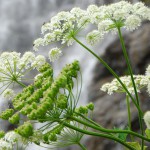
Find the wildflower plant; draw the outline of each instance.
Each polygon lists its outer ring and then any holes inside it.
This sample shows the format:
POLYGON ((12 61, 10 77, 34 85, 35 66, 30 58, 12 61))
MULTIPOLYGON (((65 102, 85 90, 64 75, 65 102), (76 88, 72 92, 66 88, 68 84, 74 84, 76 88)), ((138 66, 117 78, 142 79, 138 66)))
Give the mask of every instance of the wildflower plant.
POLYGON ((87 10, 83 10, 79 8, 74 8, 70 11, 64 11, 60 12, 49 21, 42 26, 41 31, 44 37, 34 40, 34 50, 38 50, 40 46, 46 46, 57 42, 62 44, 61 48, 56 47, 50 50, 48 55, 51 62, 56 61, 62 54, 62 47, 69 46, 76 42, 91 54, 106 67, 114 77, 113 81, 109 83, 105 83, 101 88, 102 91, 106 92, 110 95, 116 92, 121 93, 125 93, 126 99, 128 118, 128 127, 124 129, 108 129, 93 121, 91 115, 94 110, 94 104, 90 103, 85 106, 77 106, 81 92, 82 83, 82 79, 79 62, 77 60, 65 66, 57 77, 54 76, 54 72, 52 67, 42 55, 36 56, 31 52, 27 52, 20 58, 20 53, 12 52, 10 53, 6 52, 2 53, 0 59, 2 60, 0 64, 1 68, 1 81, 5 87, 4 96, 12 100, 13 108, 6 109, 1 113, 0 118, 8 121, 12 124, 16 124, 17 128, 7 133, 0 131, 0 138, 1 142, 0 149, 11 149, 15 148, 18 149, 17 142, 21 140, 24 146, 30 143, 34 143, 42 147, 47 147, 52 146, 52 148, 69 146, 74 144, 78 145, 81 149, 86 150, 86 148, 82 143, 82 137, 85 135, 90 135, 109 139, 119 143, 127 149, 134 150, 147 150, 146 142, 150 142, 150 112, 148 111, 144 114, 141 108, 139 96, 138 94, 142 88, 147 87, 147 90, 150 94, 150 66, 147 67, 145 75, 134 75, 131 66, 124 42, 121 29, 124 28, 129 31, 132 31, 138 28, 144 20, 150 20, 150 9, 142 3, 140 2, 133 4, 126 1, 122 1, 106 6, 100 6, 92 5, 88 6, 87 10), (109 33, 109 32, 118 34, 122 48, 124 57, 127 62, 128 76, 119 77, 113 69, 100 57, 87 46, 86 44, 94 45, 103 39, 105 34, 109 33), (130 99, 137 109, 140 128, 140 133, 137 133, 132 130, 131 123, 130 99), (27 86, 22 83, 24 74, 29 71, 36 68, 39 71, 32 84, 27 86), (85 37, 87 44, 82 43, 78 38, 79 33, 91 24, 95 27, 94 30, 89 32, 85 37), (17 83, 23 87, 22 91, 20 93, 14 94, 12 90, 7 88, 12 84, 17 83), (78 86, 75 94, 74 87, 75 82, 78 86), (38 123, 41 127, 35 127, 33 126, 38 123), (144 129, 143 123, 145 122, 147 129, 144 129), (139 138, 139 143, 134 139, 139 138), (79 80, 81 83, 81 87, 79 87, 79 80))

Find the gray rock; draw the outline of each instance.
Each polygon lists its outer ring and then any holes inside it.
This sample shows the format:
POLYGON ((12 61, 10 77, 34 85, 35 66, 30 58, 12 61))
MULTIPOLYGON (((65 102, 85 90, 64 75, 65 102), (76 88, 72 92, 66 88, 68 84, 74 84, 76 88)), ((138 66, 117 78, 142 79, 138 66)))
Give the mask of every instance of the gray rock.
MULTIPOLYGON (((127 126, 127 111, 126 107, 125 94, 114 94, 110 96, 100 90, 100 88, 103 84, 112 80, 113 78, 111 74, 98 62, 94 70, 94 75, 93 80, 90 87, 89 94, 89 101, 95 102, 95 109, 93 117, 94 120, 103 126, 107 128, 119 127, 123 127, 127 126)), ((150 41, 149 43, 150 35, 150 23, 144 23, 139 30, 135 30, 134 32, 124 35, 125 43, 131 63, 132 64, 133 72, 136 74, 145 74, 145 69, 150 62, 150 41)), ((119 76, 125 75, 127 73, 126 64, 124 60, 119 39, 116 39, 113 43, 108 46, 102 58, 116 71, 119 76)), ((87 140, 86 145, 87 143, 88 150, 122 150, 121 146, 109 140, 101 138, 92 137, 87 140)), ((145 88, 140 94, 140 101, 142 108, 143 112, 150 109, 150 99, 148 95, 145 91, 147 90, 145 88)), ((133 131, 139 131, 138 116, 137 110, 131 101, 132 126, 133 131)))

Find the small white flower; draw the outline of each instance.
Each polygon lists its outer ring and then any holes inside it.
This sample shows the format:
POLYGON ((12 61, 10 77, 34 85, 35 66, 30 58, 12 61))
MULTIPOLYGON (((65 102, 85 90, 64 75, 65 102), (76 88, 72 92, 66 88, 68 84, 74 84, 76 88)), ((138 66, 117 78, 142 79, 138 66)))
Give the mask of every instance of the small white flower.
POLYGON ((84 15, 80 17, 81 18, 77 20, 77 27, 80 28, 85 28, 90 22, 90 17, 88 15, 84 14, 84 15))
POLYGON ((86 11, 81 9, 82 8, 76 7, 75 7, 70 11, 72 15, 73 14, 75 17, 79 18, 86 14, 86 11))
POLYGON ((138 16, 134 15, 130 15, 126 20, 125 22, 125 26, 128 30, 132 31, 138 28, 141 24, 141 20, 138 16))
POLYGON ((41 28, 41 33, 43 34, 47 31, 51 30, 52 28, 50 23, 44 23, 41 28))
POLYGON ((86 39, 87 43, 91 44, 89 45, 94 45, 95 44, 101 40, 103 36, 98 30, 93 30, 93 31, 87 34, 86 39))
POLYGON ((149 130, 150 128, 150 111, 148 111, 144 114, 144 118, 143 118, 146 125, 149 130))
POLYGON ((116 20, 125 19, 129 16, 129 12, 128 12, 124 9, 119 9, 115 10, 115 11, 113 15, 113 18, 116 20))
POLYGON ((33 50, 38 51, 38 47, 42 45, 43 46, 44 46, 45 40, 41 38, 39 38, 35 40, 33 44, 33 50))
POLYGON ((12 150, 12 145, 9 143, 1 139, 0 140, 0 150, 12 150))
POLYGON ((26 69, 30 68, 31 64, 35 59, 35 54, 31 52, 28 51, 27 53, 26 51, 20 60, 19 68, 22 68, 26 69))
POLYGON ((146 73, 144 73, 148 76, 150 76, 150 64, 146 69, 146 73))
POLYGON ((3 97, 10 100, 11 99, 15 96, 14 91, 11 89, 6 89, 3 93, 3 97))
POLYGON ((137 14, 144 19, 148 19, 149 21, 150 17, 150 9, 146 7, 143 7, 139 9, 136 11, 136 15, 137 14))
POLYGON ((133 8, 135 12, 139 9, 145 7, 144 3, 140 2, 138 2, 134 4, 133 7, 133 8))
POLYGON ((54 32, 52 33, 47 33, 44 37, 44 42, 46 46, 48 44, 55 41, 56 37, 57 37, 55 33, 54 32))
POLYGON ((57 47, 52 49, 49 51, 49 58, 51 62, 53 62, 57 60, 62 54, 62 51, 58 48, 57 47))
POLYGON ((12 144, 15 144, 16 142, 21 140, 21 136, 15 132, 13 131, 9 131, 11 132, 7 132, 4 137, 4 140, 12 144))
POLYGON ((109 30, 110 26, 114 24, 113 21, 109 20, 111 19, 107 19, 102 21, 98 24, 98 29, 100 33, 105 33, 109 32, 109 30))
POLYGON ((37 55, 39 56, 35 57, 35 59, 31 65, 33 68, 37 68, 37 69, 41 67, 46 61, 46 58, 42 55, 37 55))
POLYGON ((147 86, 147 91, 150 96, 150 79, 147 86))
MULTIPOLYGON (((126 92, 123 88, 121 84, 119 83, 117 79, 113 79, 115 80, 112 80, 112 82, 104 84, 101 88, 102 91, 106 92, 110 95, 114 93, 115 92, 126 92)), ((133 78, 134 76, 135 85, 136 83, 137 92, 141 92, 139 91, 144 87, 148 85, 148 80, 149 82, 150 78, 149 76, 139 75, 134 75, 133 78)), ((127 88, 130 93, 133 94, 134 94, 134 89, 131 78, 130 76, 123 76, 125 77, 120 77, 120 79, 127 88)))
POLYGON ((96 5, 89 5, 87 9, 87 13, 92 14, 96 12, 99 12, 100 10, 98 6, 96 5))

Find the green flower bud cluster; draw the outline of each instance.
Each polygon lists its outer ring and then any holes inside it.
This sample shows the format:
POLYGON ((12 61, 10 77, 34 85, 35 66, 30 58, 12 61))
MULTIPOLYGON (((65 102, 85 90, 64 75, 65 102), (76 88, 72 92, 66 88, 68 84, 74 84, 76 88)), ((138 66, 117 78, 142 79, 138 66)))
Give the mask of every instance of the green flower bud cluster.
POLYGON ((86 114, 88 114, 89 109, 91 111, 95 110, 94 109, 94 104, 92 103, 90 103, 85 106, 81 106, 78 108, 76 110, 77 113, 86 114))
POLYGON ((4 137, 5 136, 5 132, 4 131, 0 131, 0 139, 4 137))
POLYGON ((60 135, 62 130, 63 130, 64 127, 60 125, 56 126, 55 128, 43 135, 43 142, 47 144, 51 143, 49 142, 53 142, 57 141, 57 135, 60 135))
POLYGON ((24 124, 18 127, 15 131, 23 137, 28 138, 33 135, 33 127, 31 123, 29 122, 24 122, 24 124))
MULTIPOLYGON (((51 79, 49 76, 49 75, 46 77, 45 75, 44 78, 42 73, 44 73, 44 75, 48 74, 44 72, 45 71, 47 72, 49 66, 48 64, 44 64, 46 65, 40 69, 41 73, 41 74, 39 77, 42 83, 42 81, 44 83, 41 88, 43 91, 43 98, 39 100, 41 101, 36 109, 32 109, 32 111, 27 115, 29 119, 33 120, 37 120, 36 119, 40 121, 46 117, 47 110, 48 111, 53 110, 54 103, 55 105, 56 103, 56 107, 60 109, 64 109, 67 108, 68 101, 67 100, 67 96, 63 94, 59 94, 59 90, 62 88, 63 88, 67 87, 68 83, 68 79, 70 81, 72 77, 75 77, 74 73, 75 74, 77 75, 77 71, 79 71, 79 65, 78 61, 76 61, 71 64, 66 66, 55 80, 53 83, 51 79), (43 81, 42 76, 45 80, 43 81)), ((51 70, 51 75, 53 74, 51 70)), ((33 94, 34 96, 34 93, 33 94)), ((28 108, 29 110, 29 107, 28 108)))
MULTIPOLYGON (((67 65, 63 68, 61 73, 59 75, 54 81, 53 76, 53 72, 52 68, 49 63, 45 63, 40 69, 39 67, 40 74, 35 79, 34 84, 30 85, 23 89, 23 91, 16 96, 14 97, 13 102, 14 110, 12 109, 8 109, 2 113, 1 118, 6 120, 10 120, 8 121, 13 124, 18 124, 20 119, 20 113, 28 117, 29 120, 37 120, 40 122, 44 122, 49 119, 50 120, 58 120, 64 109, 66 111, 68 104, 68 96, 64 94, 61 94, 62 89, 67 89, 72 85, 73 87, 73 78, 76 78, 79 70, 80 69, 78 61, 75 61, 71 64, 67 65), (13 113, 16 112, 15 114, 13 113)), ((21 131, 22 126, 23 128, 27 125, 26 124, 24 125, 19 127, 17 130, 20 135, 26 136, 24 132, 26 131, 21 131)))
POLYGON ((4 120, 7 120, 13 115, 14 111, 13 109, 7 109, 1 113, 0 118, 4 120))
POLYGON ((17 110, 21 110, 23 108, 25 104, 25 100, 29 97, 31 96, 34 91, 34 86, 32 85, 27 86, 29 87, 24 88, 22 92, 15 96, 13 100, 12 99, 14 109, 17 110))
POLYGON ((86 107, 90 110, 93 111, 94 109, 94 105, 92 102, 88 104, 87 105, 86 107))
POLYGON ((52 110, 54 106, 54 105, 60 109, 66 109, 68 104, 67 97, 66 95, 60 94, 59 93, 60 88, 67 88, 69 84, 73 85, 72 77, 77 77, 77 73, 79 70, 80 69, 78 61, 75 61, 71 64, 65 66, 62 71, 57 78, 53 82, 53 71, 50 65, 51 64, 46 63, 40 68, 39 69, 39 70, 41 74, 36 77, 34 83, 31 87, 29 86, 22 91, 24 92, 20 94, 14 98, 13 102, 17 105, 17 107, 23 115, 27 115, 28 118, 32 120, 38 120, 40 121, 46 117, 46 114, 48 110, 52 110), (19 99, 23 99, 21 105, 19 102, 19 108, 17 103, 14 102, 18 102, 17 98, 19 99), (24 97, 22 96, 25 95, 24 97), (28 98, 27 96, 28 94, 28 98))
POLYGON ((64 94, 60 94, 57 99, 56 104, 58 108, 63 109, 67 108, 68 104, 68 99, 66 95, 64 94))
POLYGON ((20 120, 20 116, 18 112, 16 113, 12 116, 9 118, 9 122, 13 124, 18 124, 20 120))
POLYGON ((74 85, 73 83, 74 83, 72 79, 73 78, 77 78, 77 74, 80 69, 79 62, 77 61, 75 61, 71 64, 65 66, 67 67, 63 68, 62 73, 67 79, 67 86, 66 84, 65 88, 70 89, 72 89, 74 85))

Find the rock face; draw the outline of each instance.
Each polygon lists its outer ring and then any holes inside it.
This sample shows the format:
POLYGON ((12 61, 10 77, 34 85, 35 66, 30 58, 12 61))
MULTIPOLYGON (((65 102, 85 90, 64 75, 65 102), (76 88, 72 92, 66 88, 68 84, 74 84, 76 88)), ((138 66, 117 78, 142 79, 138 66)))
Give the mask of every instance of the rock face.
MULTIPOLYGON (((89 101, 95 102, 95 105, 94 120, 99 123, 103 126, 107 128, 120 127, 125 127, 127 124, 127 114, 125 96, 124 94, 114 94, 110 96, 103 92, 99 90, 102 85, 107 82, 111 81, 113 78, 111 74, 98 62, 94 70, 94 74, 93 81, 90 87, 89 94, 89 101)), ((150 62, 150 23, 146 22, 140 27, 140 29, 128 34, 124 35, 125 43, 132 66, 134 74, 145 74, 145 69, 150 62)), ((120 77, 127 73, 126 64, 124 60, 119 39, 116 39, 112 44, 108 46, 105 52, 102 57, 117 73, 120 77)), ((86 145, 87 143, 88 150, 122 150, 120 145, 108 140, 100 138, 91 137, 87 140, 86 145)), ((140 100, 143 112, 150 109, 150 98, 144 89, 140 94, 140 100)), ((138 118, 138 114, 136 109, 131 102, 132 125, 133 130, 138 131, 139 129, 138 118)))

